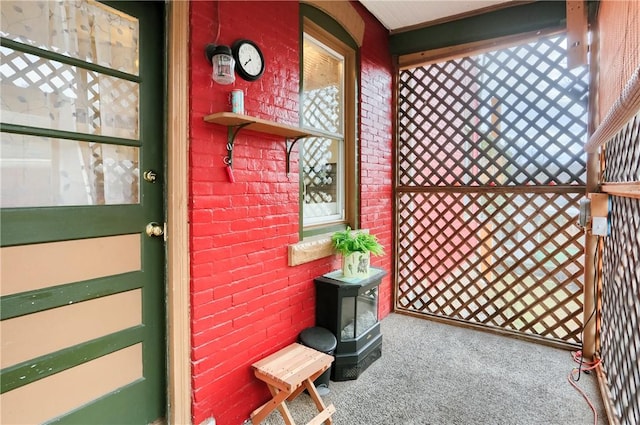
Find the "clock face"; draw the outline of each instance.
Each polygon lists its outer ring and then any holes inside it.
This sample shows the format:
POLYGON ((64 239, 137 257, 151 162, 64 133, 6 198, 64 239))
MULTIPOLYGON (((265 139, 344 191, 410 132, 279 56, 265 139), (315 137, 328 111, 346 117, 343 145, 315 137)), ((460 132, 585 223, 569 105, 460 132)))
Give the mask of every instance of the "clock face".
POLYGON ((233 51, 236 62, 236 69, 239 75, 246 80, 253 81, 258 79, 263 74, 265 66, 263 56, 257 45, 251 41, 245 40, 240 40, 234 44, 233 51))

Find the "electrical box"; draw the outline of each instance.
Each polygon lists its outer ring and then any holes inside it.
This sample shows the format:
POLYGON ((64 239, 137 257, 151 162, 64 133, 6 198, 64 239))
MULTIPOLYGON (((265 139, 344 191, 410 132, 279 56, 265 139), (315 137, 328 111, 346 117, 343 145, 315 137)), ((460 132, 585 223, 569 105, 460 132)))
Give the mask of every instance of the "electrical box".
POLYGON ((606 217, 593 217, 592 222, 592 234, 599 236, 608 236, 608 221, 606 217))
POLYGON ((579 223, 578 221, 579 226, 584 228, 587 227, 591 217, 591 200, 588 198, 581 198, 579 205, 579 223))
POLYGON ((598 193, 590 193, 589 195, 591 208, 590 209, 592 226, 591 230, 593 235, 602 236, 607 236, 609 233, 609 221, 608 223, 609 203, 608 194, 598 193))

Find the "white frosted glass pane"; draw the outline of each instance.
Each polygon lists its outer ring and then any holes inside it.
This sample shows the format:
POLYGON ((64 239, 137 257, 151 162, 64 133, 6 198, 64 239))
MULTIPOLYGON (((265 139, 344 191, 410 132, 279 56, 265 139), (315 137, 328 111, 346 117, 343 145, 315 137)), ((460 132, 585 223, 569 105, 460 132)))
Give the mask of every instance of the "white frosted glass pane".
POLYGON ((2 99, 1 103, 2 121, 6 123, 133 139, 138 139, 139 87, 137 83, 109 76, 16 51, 6 47, 0 47, 0 67, 2 99))
POLYGON ((303 190, 303 216, 306 224, 313 224, 342 219, 343 204, 342 175, 342 165, 340 159, 341 146, 342 142, 338 140, 326 138, 309 138, 304 141, 303 155, 301 159, 303 190))
POLYGON ((0 32, 2 36, 16 41, 59 53, 64 55, 136 75, 139 73, 139 27, 138 20, 103 4, 93 1, 19 1, 3 0, 0 4, 1 15, 0 24, 0 32))
POLYGON ((135 147, 58 139, 7 133, 3 133, 0 148, 0 184, 1 190, 0 207, 4 208, 53 206, 135 204, 139 202, 139 148, 135 147))
POLYGON ((336 134, 343 134, 343 123, 344 87, 343 80, 344 58, 310 37, 305 35, 303 50, 303 126, 317 129, 336 134))

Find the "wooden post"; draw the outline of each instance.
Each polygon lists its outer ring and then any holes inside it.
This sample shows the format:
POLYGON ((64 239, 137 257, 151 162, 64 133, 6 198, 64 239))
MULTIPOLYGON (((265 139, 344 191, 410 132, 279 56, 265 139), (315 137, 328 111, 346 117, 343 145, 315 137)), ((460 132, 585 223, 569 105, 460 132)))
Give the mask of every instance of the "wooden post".
MULTIPOLYGON (((594 264, 594 259, 597 254, 597 237, 592 235, 590 231, 585 232, 585 276, 584 281, 583 334, 583 357, 590 359, 594 356, 596 348, 596 326, 595 317, 592 313, 596 307, 597 303, 597 291, 594 289, 597 282, 595 275, 597 268, 594 264)), ((593 193, 597 188, 597 184, 599 173, 599 166, 598 155, 593 153, 587 153, 587 185, 586 189, 587 193, 593 193)), ((598 273, 599 277, 602 274, 598 273)))
POLYGON ((566 0, 567 31, 568 55, 568 69, 587 64, 587 38, 588 26, 585 0, 566 0))

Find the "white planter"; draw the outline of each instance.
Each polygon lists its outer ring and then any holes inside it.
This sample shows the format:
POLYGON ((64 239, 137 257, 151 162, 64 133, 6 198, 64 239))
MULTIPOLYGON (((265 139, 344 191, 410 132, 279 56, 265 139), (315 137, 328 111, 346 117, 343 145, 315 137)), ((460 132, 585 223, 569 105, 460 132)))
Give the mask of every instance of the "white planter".
POLYGON ((342 257, 342 269, 344 277, 353 278, 365 278, 369 276, 370 262, 370 252, 364 253, 356 252, 342 257))

